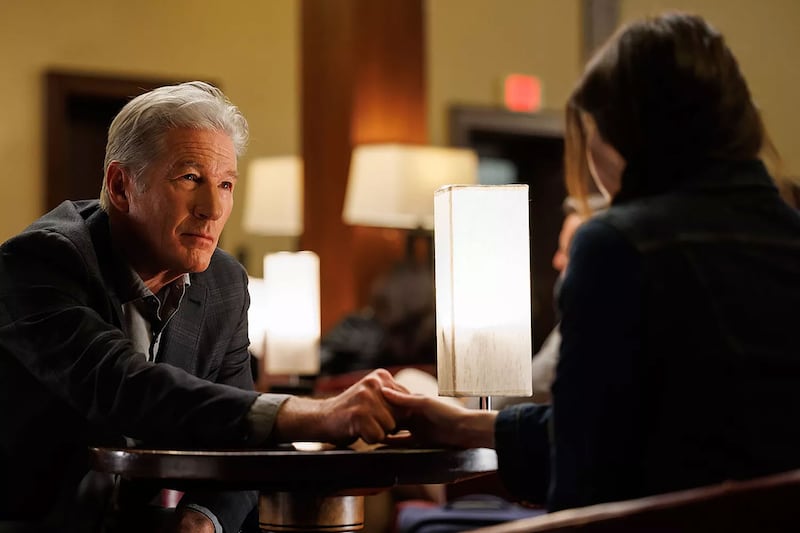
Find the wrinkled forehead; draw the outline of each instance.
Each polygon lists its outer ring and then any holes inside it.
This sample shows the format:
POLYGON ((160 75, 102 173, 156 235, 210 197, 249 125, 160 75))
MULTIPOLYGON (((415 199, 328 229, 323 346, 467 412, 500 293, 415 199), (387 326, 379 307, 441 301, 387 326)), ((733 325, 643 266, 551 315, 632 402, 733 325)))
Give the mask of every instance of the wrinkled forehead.
POLYGON ((237 164, 237 156, 233 141, 227 133, 221 130, 211 129, 187 128, 176 127, 166 130, 160 140, 157 154, 153 154, 153 159, 160 159, 164 161, 168 161, 170 165, 185 164, 209 164, 213 162, 227 165, 235 169, 237 164))

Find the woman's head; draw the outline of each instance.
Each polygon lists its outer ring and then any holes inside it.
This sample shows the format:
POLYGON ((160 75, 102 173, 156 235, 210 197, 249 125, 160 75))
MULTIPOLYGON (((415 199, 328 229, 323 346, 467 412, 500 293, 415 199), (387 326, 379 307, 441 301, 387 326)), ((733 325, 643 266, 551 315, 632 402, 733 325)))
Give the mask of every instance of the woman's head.
POLYGON ((751 159, 757 157, 765 141, 764 127, 737 62, 721 35, 698 16, 673 13, 637 21, 622 28, 600 49, 588 64, 582 78, 570 98, 567 111, 566 154, 567 184, 571 195, 584 197, 588 188, 589 163, 586 156, 588 135, 595 127, 597 134, 621 156, 625 166, 635 167, 636 173, 628 171, 618 193, 630 198, 670 190, 680 178, 678 169, 711 158, 734 159, 751 159))

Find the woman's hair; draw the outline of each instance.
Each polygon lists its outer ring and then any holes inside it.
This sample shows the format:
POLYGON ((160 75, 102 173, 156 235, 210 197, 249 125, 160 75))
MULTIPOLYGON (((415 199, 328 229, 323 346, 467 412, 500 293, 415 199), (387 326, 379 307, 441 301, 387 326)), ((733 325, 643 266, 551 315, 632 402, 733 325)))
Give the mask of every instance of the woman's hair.
MULTIPOLYGON (((105 173, 112 161, 118 161, 132 173, 135 180, 140 180, 142 174, 149 164, 160 155, 163 148, 163 139, 168 131, 175 128, 207 129, 223 131, 231 138, 237 156, 241 156, 245 150, 248 138, 248 127, 246 119, 219 89, 205 82, 195 81, 174 85, 161 87, 136 97, 126 104, 114 119, 109 129, 104 166, 105 173)), ((107 209, 109 201, 104 179, 100 199, 101 207, 107 209)))
POLYGON ((580 117, 581 111, 592 115, 602 138, 616 149, 626 161, 626 171, 617 198, 628 198, 658 193, 674 188, 684 175, 678 170, 712 158, 729 159, 755 159, 768 143, 760 115, 753 102, 747 84, 731 51, 720 34, 700 17, 681 13, 671 13, 637 21, 621 28, 591 59, 567 106, 565 146, 565 168, 569 194, 580 199, 586 198, 590 185, 584 134, 580 117))

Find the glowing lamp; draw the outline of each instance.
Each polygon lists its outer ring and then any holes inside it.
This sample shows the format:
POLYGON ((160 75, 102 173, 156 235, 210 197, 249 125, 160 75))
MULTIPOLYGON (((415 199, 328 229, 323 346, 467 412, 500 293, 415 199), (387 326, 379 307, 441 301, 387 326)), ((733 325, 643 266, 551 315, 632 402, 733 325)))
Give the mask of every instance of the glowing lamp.
POLYGON ((368 144, 358 146, 353 150, 342 218, 347 224, 380 227, 411 229, 422 228, 429 230, 433 228, 433 194, 440 186, 456 183, 477 183, 477 155, 469 149, 400 144, 368 144))
POLYGON ((530 396, 532 392, 531 368, 532 348, 531 317, 531 292, 528 193, 528 185, 455 185, 440 188, 434 196, 434 229, 438 387, 440 394, 446 396, 530 396))
POLYGON ((320 365, 319 354, 320 324, 319 258, 315 253, 307 251, 295 252, 280 252, 266 255, 264 259, 263 304, 256 307, 263 313, 265 370, 269 374, 311 375, 319 372, 320 365))
POLYGON ((247 194, 244 199, 243 228, 249 233, 272 236, 299 236, 303 231, 302 208, 303 185, 303 161, 297 156, 256 157, 248 166, 247 179, 247 194))

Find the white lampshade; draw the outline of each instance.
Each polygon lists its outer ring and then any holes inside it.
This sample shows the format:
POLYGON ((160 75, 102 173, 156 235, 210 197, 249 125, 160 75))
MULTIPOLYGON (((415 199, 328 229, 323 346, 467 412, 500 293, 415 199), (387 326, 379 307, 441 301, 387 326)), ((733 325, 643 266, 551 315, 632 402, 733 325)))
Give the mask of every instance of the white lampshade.
POLYGON ((243 228, 249 233, 272 236, 299 236, 303 230, 302 211, 302 201, 303 191, 302 187, 303 169, 302 160, 295 156, 257 158, 249 164, 247 175, 247 184, 243 220, 243 228))
POLYGON ((446 396, 530 396, 532 392, 531 368, 532 348, 531 322, 528 185, 481 186, 445 186, 435 193, 435 274, 437 330, 437 357, 439 393, 446 396))
POLYGON ((320 364, 319 350, 320 328, 319 258, 315 253, 307 251, 297 252, 280 252, 266 255, 264 259, 264 272, 265 366, 268 374, 287 374, 310 375, 319 373, 320 364))
POLYGON ((346 224, 411 229, 420 228, 433 229, 433 194, 439 187, 449 184, 472 184, 477 182, 477 157, 472 150, 466 149, 396 144, 374 144, 357 146, 353 151, 343 213, 343 218, 346 224))

